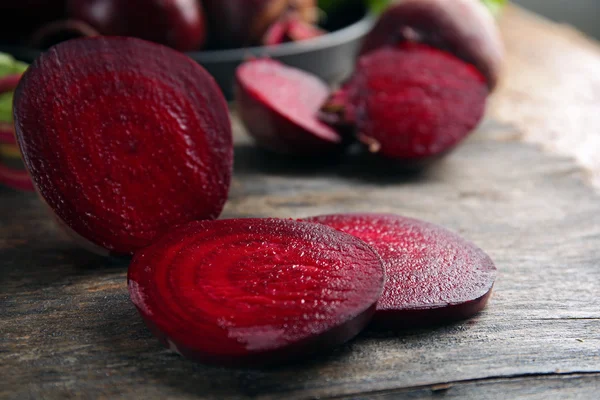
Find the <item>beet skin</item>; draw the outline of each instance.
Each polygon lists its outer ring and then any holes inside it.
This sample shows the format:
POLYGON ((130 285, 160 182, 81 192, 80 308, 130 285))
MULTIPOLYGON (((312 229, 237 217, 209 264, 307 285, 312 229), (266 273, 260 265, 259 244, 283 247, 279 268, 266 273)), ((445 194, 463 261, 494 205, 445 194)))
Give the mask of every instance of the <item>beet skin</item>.
POLYGON ((166 45, 181 51, 191 51, 198 50, 205 44, 207 29, 202 3, 197 0, 68 0, 68 12, 71 18, 85 22, 98 31, 101 35, 118 36, 132 36, 166 45))
POLYGON ((15 93, 14 116, 16 134, 25 164, 41 196, 68 230, 92 243, 100 249, 117 254, 129 254, 149 244, 172 227, 193 220, 218 218, 227 197, 232 169, 232 135, 227 104, 215 81, 202 67, 180 52, 139 39, 96 37, 63 42, 41 55, 24 74, 15 93))
POLYGON ((337 111, 334 117, 355 127, 359 139, 371 152, 399 162, 408 166, 420 166, 445 154, 451 150, 475 129, 484 115, 489 90, 482 74, 473 66, 446 52, 422 44, 403 43, 395 47, 385 47, 362 56, 359 61, 353 77, 336 93, 329 100, 324 109, 328 112, 337 111))
POLYGON ((301 70, 286 66, 278 61, 267 59, 259 59, 244 63, 236 71, 235 95, 238 112, 247 130, 260 145, 275 152, 302 155, 309 155, 331 151, 339 148, 342 141, 341 136, 332 128, 318 119, 319 106, 329 97, 329 88, 319 78, 301 70))
POLYGON ((399 328, 433 325, 471 317, 485 307, 490 296, 496 276, 496 269, 492 261, 482 250, 458 235, 441 227, 425 222, 393 215, 379 214, 341 214, 309 218, 307 221, 321 223, 358 237, 373 247, 382 257, 386 273, 386 282, 383 294, 378 303, 374 322, 382 327, 399 328))
POLYGON ((424 43, 443 50, 449 51, 463 60, 476 66, 486 78, 490 89, 494 89, 498 81, 504 57, 504 50, 499 30, 493 17, 480 0, 404 0, 394 4, 387 9, 379 19, 377 24, 365 39, 361 51, 362 55, 385 46, 394 46, 404 41, 424 43))
POLYGON ((238 219, 194 222, 171 232, 149 247, 137 253, 128 271, 128 286, 131 299, 152 331, 165 345, 187 357, 209 363, 227 365, 260 365, 288 361, 327 350, 350 339, 360 332, 370 321, 383 288, 384 274, 380 258, 371 247, 359 239, 320 224, 272 219, 238 219))

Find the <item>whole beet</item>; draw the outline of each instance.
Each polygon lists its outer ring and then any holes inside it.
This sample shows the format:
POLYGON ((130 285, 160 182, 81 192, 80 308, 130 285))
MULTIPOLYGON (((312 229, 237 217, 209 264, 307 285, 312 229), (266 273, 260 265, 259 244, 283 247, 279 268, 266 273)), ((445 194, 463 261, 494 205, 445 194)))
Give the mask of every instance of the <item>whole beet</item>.
POLYGON ((68 0, 68 12, 71 17, 85 22, 97 30, 100 34, 114 36, 131 36, 167 45, 177 50, 184 51, 198 50, 204 45, 206 37, 206 27, 203 9, 200 2, 196 0, 68 0))
POLYGON ((494 89, 497 83, 503 59, 503 46, 499 31, 492 15, 479 0, 403 0, 395 3, 384 12, 376 25, 366 38, 361 49, 361 54, 367 53, 384 46, 395 45, 403 41, 421 42, 452 53, 462 59, 476 66, 486 78, 490 89, 494 89))
POLYGON ((221 47, 239 47, 259 44, 270 26, 284 16, 289 11, 297 12, 301 19, 306 22, 314 22, 316 18, 316 0, 204 0, 204 5, 207 11, 212 36, 214 41, 221 47))

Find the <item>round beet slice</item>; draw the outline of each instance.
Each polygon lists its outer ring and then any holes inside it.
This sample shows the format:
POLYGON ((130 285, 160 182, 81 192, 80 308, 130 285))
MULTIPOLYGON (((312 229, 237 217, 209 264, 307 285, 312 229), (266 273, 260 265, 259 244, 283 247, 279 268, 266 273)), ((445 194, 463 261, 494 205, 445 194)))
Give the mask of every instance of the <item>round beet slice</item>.
POLYGON ((397 328, 433 325, 445 322, 467 318, 474 315, 485 307, 490 296, 496 276, 496 269, 491 259, 480 249, 457 234, 430 223, 394 215, 380 214, 340 214, 314 217, 306 220, 324 224, 353 235, 363 240, 375 248, 383 260, 387 279, 382 296, 378 303, 374 322, 381 326, 397 328))
POLYGON ((187 357, 210 363, 226 365, 261 365, 289 360, 343 343, 358 334, 370 320, 383 288, 384 274, 380 258, 371 247, 359 239, 320 224, 274 219, 235 219, 192 222, 168 234, 152 245, 136 254, 129 269, 128 284, 131 299, 150 328, 166 346, 187 357))
POLYGON ((290 67, 272 59, 256 59, 243 64, 237 69, 235 92, 238 112, 248 131, 258 144, 275 152, 306 155, 331 151, 338 148, 342 142, 341 136, 332 128, 318 119, 318 111, 330 94, 328 86, 315 76, 306 72, 290 67))
POLYGON ((227 197, 232 169, 232 136, 227 104, 213 78, 201 67, 183 54, 163 46, 132 38, 95 37, 68 41, 54 47, 37 59, 24 75, 15 93, 14 112, 16 135, 28 170, 40 194, 58 218, 69 230, 103 250, 116 254, 128 254, 148 245, 172 226, 200 219, 213 219, 219 216, 227 197))
POLYGON ((330 99, 337 107, 345 102, 345 120, 356 127, 358 138, 371 152, 410 166, 420 166, 449 152, 473 131, 484 116, 489 90, 481 73, 472 65, 466 63, 451 54, 423 44, 404 43, 394 48, 390 47, 379 49, 360 58, 354 75, 344 86, 339 93, 330 99))

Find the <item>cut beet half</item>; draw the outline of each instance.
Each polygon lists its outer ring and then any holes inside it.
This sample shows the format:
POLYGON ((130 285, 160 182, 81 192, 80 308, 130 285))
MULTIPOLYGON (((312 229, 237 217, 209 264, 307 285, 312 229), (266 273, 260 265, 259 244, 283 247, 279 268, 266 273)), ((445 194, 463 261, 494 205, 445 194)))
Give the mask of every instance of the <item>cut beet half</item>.
POLYGON ((290 154, 307 155, 331 151, 340 147, 343 138, 332 128, 318 119, 319 108, 329 96, 329 90, 326 84, 315 76, 301 70, 286 66, 280 62, 269 59, 257 59, 242 64, 236 71, 236 99, 238 112, 249 133, 259 145, 276 152, 290 154))
POLYGON ((478 247, 454 233, 436 225, 400 216, 381 214, 341 214, 309 218, 307 221, 321 223, 353 235, 363 240, 375 248, 383 259, 387 279, 382 297, 378 303, 374 322, 382 327, 399 328, 434 325, 446 322, 464 319, 473 316, 485 307, 490 296, 496 276, 496 269, 491 259, 478 247))
POLYGON ((163 46, 132 38, 96 37, 68 41, 54 47, 37 59, 24 75, 15 93, 14 114, 16 135, 28 170, 40 194, 59 219, 76 234, 102 249, 115 254, 129 254, 145 246, 172 227, 193 220, 218 218, 227 197, 232 169, 232 135, 227 104, 213 78, 201 67, 183 54, 163 46))
POLYGON ((498 81, 504 57, 504 50, 500 33, 493 16, 483 4, 481 0, 403 0, 392 5, 382 14, 373 30, 368 34, 363 43, 360 53, 362 55, 385 46, 395 46, 404 41, 429 44, 434 47, 448 51, 469 63, 474 64, 486 78, 490 89, 494 89, 498 81))
POLYGON ((128 271, 128 285, 131 299, 150 328, 166 346, 187 357, 209 363, 227 365, 262 365, 287 361, 339 345, 357 335, 370 321, 383 288, 384 274, 380 258, 371 247, 358 238, 319 224, 273 219, 239 219, 193 222, 170 233, 151 246, 137 253, 128 271))
POLYGON ((422 44, 404 43, 394 48, 383 48, 361 57, 354 75, 344 86, 340 95, 331 97, 328 102, 346 102, 346 120, 355 124, 359 139, 371 152, 412 165, 419 166, 450 151, 474 130, 484 115, 489 90, 481 73, 473 66, 462 61, 449 53, 422 44))

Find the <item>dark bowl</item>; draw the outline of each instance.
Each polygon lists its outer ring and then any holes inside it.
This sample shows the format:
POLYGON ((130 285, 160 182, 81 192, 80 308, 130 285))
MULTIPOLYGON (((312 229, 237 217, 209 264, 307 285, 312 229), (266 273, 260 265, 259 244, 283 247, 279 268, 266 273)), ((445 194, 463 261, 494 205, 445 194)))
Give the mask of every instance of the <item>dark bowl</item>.
MULTIPOLYGON (((282 44, 277 46, 191 52, 187 53, 190 57, 206 68, 215 78, 229 101, 233 96, 233 81, 236 68, 245 60, 252 57, 269 57, 315 74, 330 84, 339 83, 351 74, 360 42, 373 26, 376 18, 371 15, 367 14, 358 20, 342 28, 317 38, 299 42, 282 44)), ((0 44, 0 51, 11 54, 18 59, 30 63, 40 54, 40 50, 11 46, 4 46, 0 44)))
POLYGON ((357 53, 362 40, 374 25, 375 17, 367 14, 361 19, 346 27, 314 39, 268 47, 255 47, 239 49, 206 51, 188 53, 188 55, 206 68, 215 78, 229 100, 233 95, 233 81, 236 68, 245 60, 252 57, 269 57, 280 61, 286 64, 311 72, 331 84, 339 83, 349 76, 353 70, 357 53))

